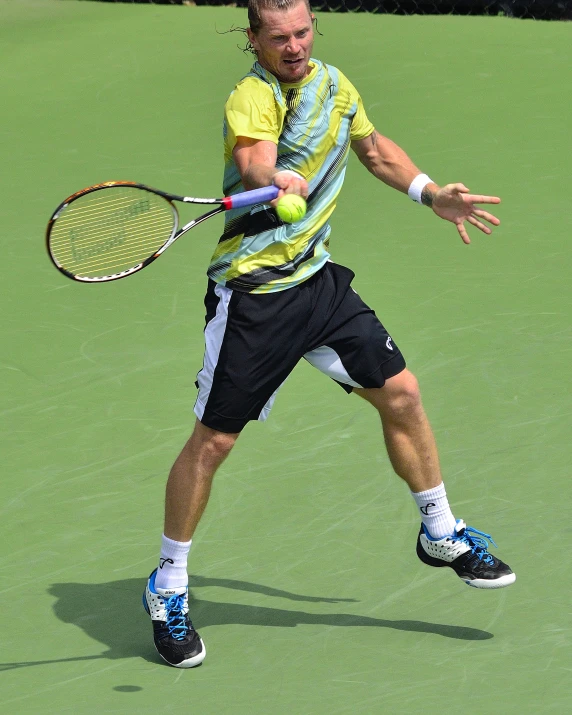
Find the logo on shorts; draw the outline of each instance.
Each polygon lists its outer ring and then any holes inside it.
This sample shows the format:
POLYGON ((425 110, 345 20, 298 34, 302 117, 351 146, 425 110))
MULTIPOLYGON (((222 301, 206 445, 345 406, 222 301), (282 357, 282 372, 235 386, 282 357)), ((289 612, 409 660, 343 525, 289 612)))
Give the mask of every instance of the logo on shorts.
POLYGON ((389 335, 386 341, 386 347, 393 352, 394 348, 392 344, 392 339, 389 335))
POLYGON ((432 502, 428 503, 424 506, 420 507, 420 511, 425 515, 427 516, 430 507, 434 507, 437 505, 434 503, 430 503, 432 502))

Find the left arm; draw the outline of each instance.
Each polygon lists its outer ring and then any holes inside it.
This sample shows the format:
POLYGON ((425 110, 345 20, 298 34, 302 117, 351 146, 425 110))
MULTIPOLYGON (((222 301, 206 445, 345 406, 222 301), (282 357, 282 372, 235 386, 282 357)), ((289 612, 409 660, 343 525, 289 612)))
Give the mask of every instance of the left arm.
MULTIPOLYGON (((422 188, 420 202, 432 208, 436 215, 455 224, 463 242, 469 244, 470 240, 465 227, 465 222, 472 224, 487 235, 493 231, 479 219, 483 219, 494 226, 500 225, 500 220, 488 212, 475 207, 474 203, 500 204, 500 198, 496 197, 470 194, 469 189, 460 183, 450 184, 441 187, 430 181, 422 188)), ((386 184, 406 194, 414 179, 422 173, 404 151, 396 143, 374 131, 369 136, 352 142, 352 148, 363 165, 377 178, 386 184)))
MULTIPOLYGON (((352 148, 361 162, 374 176, 388 185, 406 194, 415 176, 422 173, 404 151, 391 140, 374 130, 369 136, 352 142, 352 148)), ((439 187, 435 184, 429 184, 433 189, 432 195, 439 187)))

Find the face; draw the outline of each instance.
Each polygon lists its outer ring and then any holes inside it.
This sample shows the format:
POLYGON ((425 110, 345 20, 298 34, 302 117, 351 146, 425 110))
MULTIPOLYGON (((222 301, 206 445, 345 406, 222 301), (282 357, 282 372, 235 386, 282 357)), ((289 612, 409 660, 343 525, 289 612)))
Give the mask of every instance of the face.
POLYGON ((261 11, 262 26, 256 35, 248 28, 248 37, 256 52, 259 64, 273 74, 280 81, 286 83, 294 83, 299 81, 309 74, 309 69, 308 65, 311 55, 314 40, 312 21, 314 16, 310 14, 305 2, 300 2, 287 10, 275 10, 265 9, 261 11))

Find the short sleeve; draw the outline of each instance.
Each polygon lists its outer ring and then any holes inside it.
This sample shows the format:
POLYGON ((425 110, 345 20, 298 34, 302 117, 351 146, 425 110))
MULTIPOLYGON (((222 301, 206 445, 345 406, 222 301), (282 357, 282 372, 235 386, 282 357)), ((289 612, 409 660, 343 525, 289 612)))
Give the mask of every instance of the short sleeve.
POLYGON ((365 138, 372 134, 375 128, 368 118, 360 95, 357 90, 349 80, 338 70, 341 88, 343 87, 350 95, 350 101, 357 106, 357 108, 351 124, 350 137, 351 141, 358 140, 365 138))
POLYGON ((271 141, 278 144, 281 127, 273 92, 269 86, 255 78, 247 77, 237 85, 227 101, 225 108, 226 142, 228 150, 232 151, 236 143, 236 137, 241 136, 248 137, 253 139, 271 141))
POLYGON ((375 129, 373 125, 366 115, 365 109, 361 98, 358 93, 357 98, 357 110, 352 122, 350 136, 351 141, 363 139, 371 135, 375 129))

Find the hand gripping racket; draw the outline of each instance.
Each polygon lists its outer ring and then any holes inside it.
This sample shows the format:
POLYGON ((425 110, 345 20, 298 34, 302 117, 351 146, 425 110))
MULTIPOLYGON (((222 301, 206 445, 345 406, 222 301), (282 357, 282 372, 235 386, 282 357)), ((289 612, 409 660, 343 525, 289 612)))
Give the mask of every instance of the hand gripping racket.
POLYGON ((218 199, 187 197, 170 194, 134 182, 116 181, 91 186, 72 195, 60 204, 50 219, 46 233, 47 248, 51 259, 58 270, 71 279, 87 283, 112 281, 134 274, 154 261, 182 235, 201 222, 226 210, 270 202, 277 197, 279 189, 273 185, 218 199), (173 201, 195 204, 219 206, 179 228, 179 216, 173 201))

